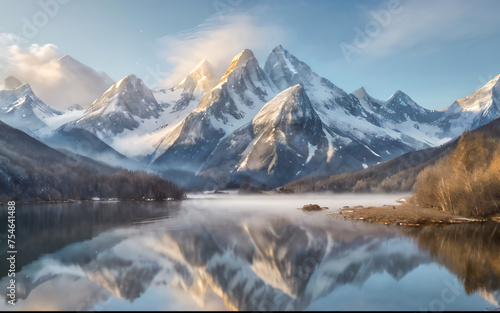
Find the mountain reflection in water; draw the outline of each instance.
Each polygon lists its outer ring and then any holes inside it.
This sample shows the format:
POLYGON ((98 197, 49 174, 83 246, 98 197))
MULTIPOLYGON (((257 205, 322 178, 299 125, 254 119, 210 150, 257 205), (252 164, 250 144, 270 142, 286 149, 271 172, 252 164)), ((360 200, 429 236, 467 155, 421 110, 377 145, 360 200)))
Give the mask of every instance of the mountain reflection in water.
MULTIPOLYGON (((165 310, 174 309, 301 310, 312 308, 329 310, 350 308, 367 309, 387 308, 416 309, 429 306, 435 297, 439 298, 442 287, 436 286, 436 294, 427 297, 415 295, 415 303, 399 302, 391 293, 406 292, 404 279, 411 272, 439 271, 433 264, 440 264, 446 268, 444 275, 451 273, 462 282, 468 294, 478 293, 469 301, 489 301, 489 307, 497 306, 500 298, 500 231, 498 224, 460 225, 441 227, 401 228, 350 222, 328 218, 322 213, 307 214, 293 209, 289 214, 242 212, 236 214, 221 210, 181 210, 175 203, 159 210, 157 204, 118 203, 103 205, 97 209, 89 204, 81 210, 65 210, 63 206, 20 212, 18 230, 24 229, 22 241, 31 244, 22 248, 32 254, 18 265, 21 271, 17 276, 18 309, 118 310, 123 309, 165 310), (382 304, 363 302, 362 296, 352 293, 374 283, 380 286, 374 289, 382 304), (337 297, 345 293, 345 288, 354 288, 345 299, 346 303, 340 303, 337 297)), ((468 303, 465 294, 459 303, 468 303)), ((0 283, 8 282, 5 276, 0 283)))

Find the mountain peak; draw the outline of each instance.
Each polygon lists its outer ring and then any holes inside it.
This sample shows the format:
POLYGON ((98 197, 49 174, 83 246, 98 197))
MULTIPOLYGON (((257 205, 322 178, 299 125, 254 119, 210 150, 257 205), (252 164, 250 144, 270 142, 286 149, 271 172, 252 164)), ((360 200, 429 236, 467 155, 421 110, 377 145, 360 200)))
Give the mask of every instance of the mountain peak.
POLYGON ((233 59, 229 67, 224 75, 221 79, 220 82, 225 81, 227 78, 234 70, 247 64, 249 60, 255 59, 255 57, 252 51, 248 49, 245 49, 236 56, 233 59))
POLYGON ((305 93, 305 91, 302 85, 300 84, 296 84, 288 89, 290 94, 293 95, 300 95, 302 93, 306 94, 305 93))
POLYGON ((11 90, 16 89, 22 85, 24 84, 20 81, 20 80, 13 76, 8 76, 10 77, 5 78, 4 82, 5 88, 11 90))
POLYGON ((279 45, 272 50, 273 53, 280 52, 284 52, 286 51, 282 45, 281 44, 279 45))
POLYGON ((189 73, 189 75, 180 82, 173 90, 180 88, 187 89, 193 91, 198 90, 202 90, 207 91, 214 87, 215 83, 214 78, 214 70, 212 65, 205 58, 189 73))
POLYGON ((117 87, 121 88, 119 87, 125 86, 129 84, 133 84, 142 83, 142 79, 141 81, 135 74, 130 74, 119 81, 114 85, 110 88, 110 89, 116 86, 117 87))
POLYGON ((198 64, 190 73, 191 74, 195 72, 202 71, 209 69, 212 67, 211 63, 206 59, 202 59, 198 64))
POLYGON ((87 130, 97 135, 102 139, 108 142, 112 142, 114 137, 126 130, 133 130, 139 128, 144 122, 139 120, 152 119, 157 119, 163 110, 154 97, 153 93, 136 75, 132 74, 124 78, 114 85, 100 97, 94 101, 85 113, 83 117, 76 121, 73 126, 87 130))
POLYGON ((153 103, 155 107, 157 105, 155 100, 154 102, 152 93, 142 81, 134 74, 130 74, 109 88, 101 97, 94 101, 87 111, 88 112, 95 111, 107 106, 111 103, 116 103, 111 99, 114 99, 119 102, 118 99, 122 99, 125 103, 132 102, 139 103, 143 102, 148 103, 153 103), (143 101, 144 98, 148 100, 143 101))
MULTIPOLYGON (((403 101, 404 102, 410 102, 407 104, 410 104, 414 103, 413 99, 401 90, 397 90, 387 101, 387 103, 389 103, 394 102, 394 101, 399 99, 399 102, 403 101)), ((403 103, 402 102, 403 106, 407 105, 403 103)))
POLYGON ((267 58, 264 70, 266 73, 280 90, 283 90, 297 84, 301 84, 306 87, 312 85, 314 80, 322 80, 319 76, 313 72, 311 68, 306 64, 298 59, 281 45, 278 45, 267 58))
POLYGON ((77 61, 74 58, 69 55, 65 55, 59 58, 60 61, 72 62, 77 61))
POLYGON ((134 74, 129 74, 129 75, 122 79, 122 81, 129 80, 136 80, 138 79, 136 75, 134 74))
POLYGON ((392 97, 394 97, 407 96, 405 93, 400 90, 397 90, 393 95, 392 97))
POLYGON ((368 93, 366 91, 364 87, 362 87, 351 93, 359 99, 367 98, 370 97, 368 93))
POLYGON ((253 121, 254 125, 258 128, 267 125, 273 125, 282 121, 283 120, 290 120, 307 118, 313 115, 316 116, 309 99, 302 85, 297 84, 283 91, 265 105, 255 117, 253 121))
POLYGON ((402 106, 406 106, 408 105, 413 107, 418 106, 420 109, 420 106, 413 101, 413 99, 401 90, 397 90, 386 102, 386 105, 390 105, 392 106, 397 105, 402 106))
POLYGON ((243 65, 246 64, 247 61, 255 57, 253 53, 250 49, 246 49, 241 52, 235 57, 233 58, 232 63, 232 65, 235 61, 235 67, 238 67, 243 65))
POLYGON ((33 93, 32 87, 31 87, 29 83, 23 83, 23 84, 19 86, 14 90, 19 91, 22 93, 30 92, 33 93))
POLYGON ((80 62, 69 55, 64 55, 58 59, 59 65, 60 63, 63 67, 64 66, 72 68, 88 68, 88 66, 80 62))
POLYGON ((479 111, 484 109, 490 106, 495 98, 500 94, 500 74, 487 83, 482 87, 478 90, 472 94, 464 98, 460 99, 456 101, 460 106, 463 110, 470 111, 479 111))

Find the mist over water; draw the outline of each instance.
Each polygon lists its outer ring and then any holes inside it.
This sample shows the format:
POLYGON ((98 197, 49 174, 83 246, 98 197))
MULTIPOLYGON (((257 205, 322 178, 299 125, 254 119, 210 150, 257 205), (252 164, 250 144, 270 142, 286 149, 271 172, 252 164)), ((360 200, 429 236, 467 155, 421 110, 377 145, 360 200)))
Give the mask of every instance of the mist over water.
MULTIPOLYGON (((275 195, 191 194, 186 201, 162 203, 117 202, 90 202, 74 204, 40 205, 19 205, 18 212, 19 255, 17 281, 18 302, 15 309, 94 310, 272 310, 444 310, 497 308, 500 297, 500 230, 496 224, 462 225, 439 227, 405 228, 339 220, 325 215, 344 206, 393 204, 404 195, 275 195), (310 203, 328 207, 328 211, 307 213, 296 209, 310 203)), ((2 301, 0 308, 12 310, 2 301)), ((0 281, 1 287, 7 282, 4 276, 0 281)), ((3 207, 0 214, 5 219, 3 207)))

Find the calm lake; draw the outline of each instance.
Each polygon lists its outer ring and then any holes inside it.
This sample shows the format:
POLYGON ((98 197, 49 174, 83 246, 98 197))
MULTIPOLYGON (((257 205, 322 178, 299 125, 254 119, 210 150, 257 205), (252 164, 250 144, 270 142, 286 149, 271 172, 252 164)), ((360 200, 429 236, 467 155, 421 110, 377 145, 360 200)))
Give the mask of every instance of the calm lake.
POLYGON ((257 311, 300 310, 498 310, 500 299, 500 228, 497 223, 411 228, 345 221, 326 216, 344 206, 395 204, 403 195, 255 195, 217 194, 213 195, 189 195, 189 200, 166 203, 101 202, 43 205, 18 204, 16 213, 17 225, 16 288, 18 301, 14 307, 6 303, 7 269, 7 207, 0 207, 1 257, 0 262, 1 310, 246 310, 257 311), (296 209, 310 203, 328 207, 328 211, 306 213, 296 209))

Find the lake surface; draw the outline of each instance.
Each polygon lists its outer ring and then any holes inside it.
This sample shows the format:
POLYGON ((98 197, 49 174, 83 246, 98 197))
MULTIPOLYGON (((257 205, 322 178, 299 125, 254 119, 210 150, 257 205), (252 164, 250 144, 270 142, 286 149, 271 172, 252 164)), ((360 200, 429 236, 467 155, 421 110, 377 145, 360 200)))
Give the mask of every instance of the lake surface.
MULTIPOLYGON (((45 205, 17 204, 17 266, 16 284, 18 301, 15 308, 1 300, 0 310, 229 310, 236 309, 257 311, 304 310, 498 310, 500 298, 500 229, 496 223, 413 228, 377 225, 335 219, 325 215, 344 206, 393 204, 404 195, 272 195, 244 196, 233 194, 191 195, 187 201, 162 203, 103 202, 45 205), (329 211, 306 213, 296 209, 310 203, 328 207, 329 211)), ((6 238, 6 206, 0 209, 1 233, 0 286, 5 292, 7 283, 6 238)))

